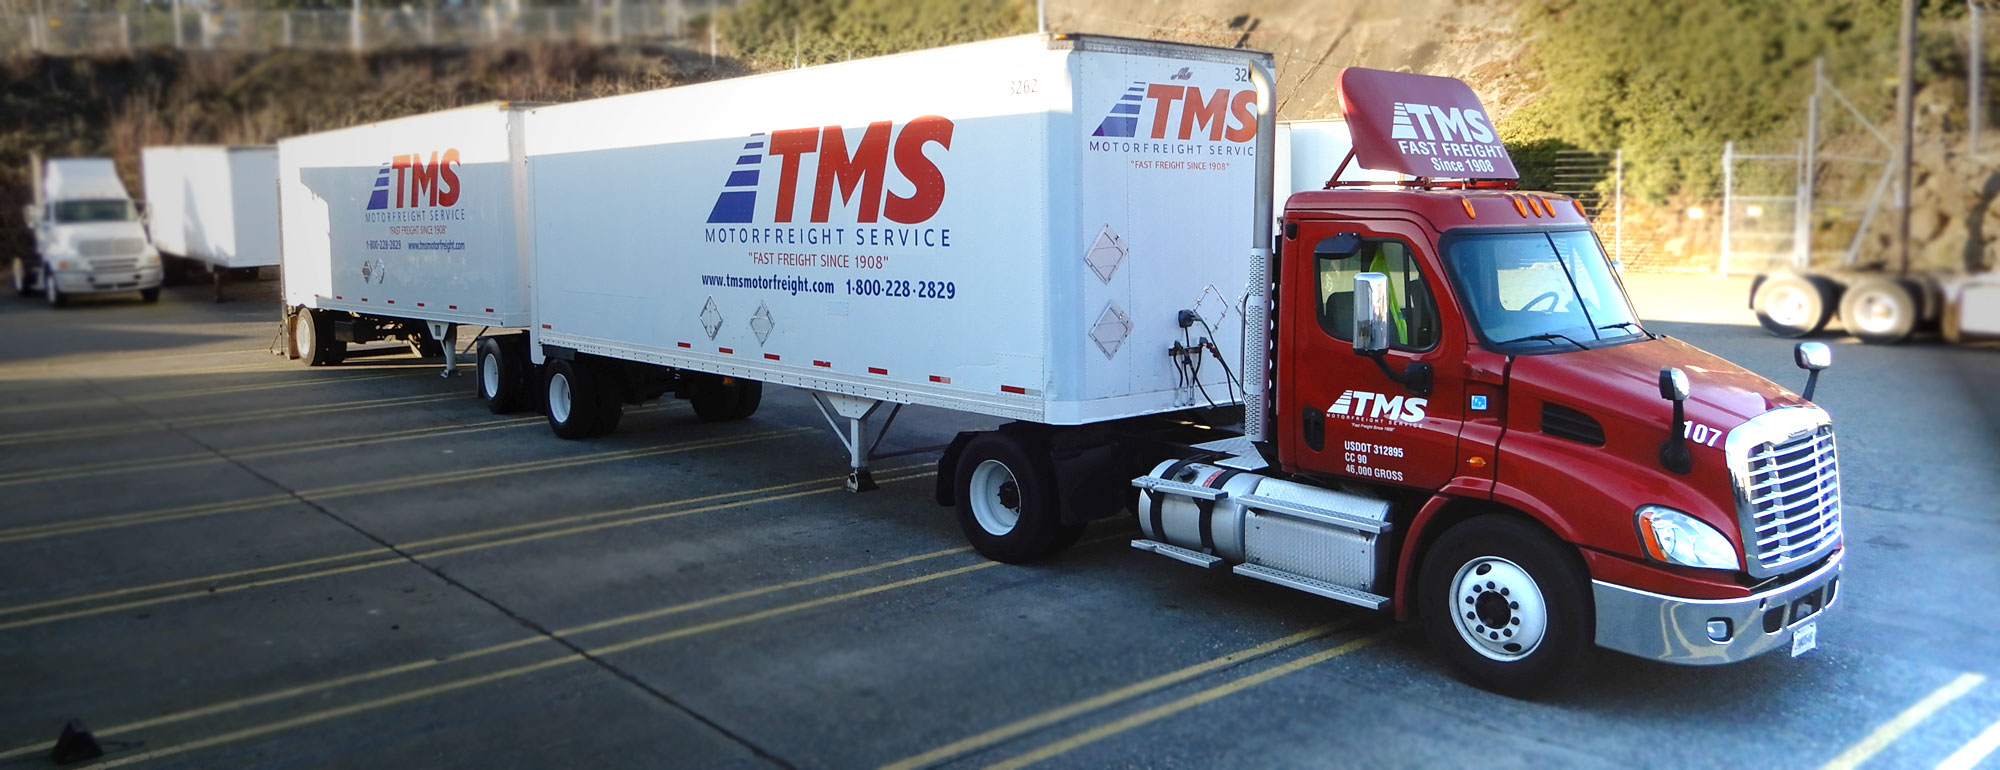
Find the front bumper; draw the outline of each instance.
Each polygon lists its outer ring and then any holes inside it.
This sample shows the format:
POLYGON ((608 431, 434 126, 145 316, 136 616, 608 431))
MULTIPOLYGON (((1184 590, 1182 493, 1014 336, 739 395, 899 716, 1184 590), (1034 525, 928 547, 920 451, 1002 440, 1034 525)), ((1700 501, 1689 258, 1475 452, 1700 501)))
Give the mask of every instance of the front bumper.
POLYGON ((1796 581, 1746 597, 1723 600, 1683 599, 1593 580, 1598 645, 1648 659, 1687 665, 1716 665, 1742 661, 1789 643, 1800 625, 1815 620, 1836 602, 1845 550, 1837 548, 1823 564, 1796 581), (1725 633, 1720 640, 1711 637, 1710 622, 1725 622, 1725 633))
POLYGON ((86 271, 78 270, 54 271, 51 276, 58 290, 65 294, 84 294, 135 291, 160 287, 163 273, 161 266, 155 265, 126 270, 106 271, 86 271))

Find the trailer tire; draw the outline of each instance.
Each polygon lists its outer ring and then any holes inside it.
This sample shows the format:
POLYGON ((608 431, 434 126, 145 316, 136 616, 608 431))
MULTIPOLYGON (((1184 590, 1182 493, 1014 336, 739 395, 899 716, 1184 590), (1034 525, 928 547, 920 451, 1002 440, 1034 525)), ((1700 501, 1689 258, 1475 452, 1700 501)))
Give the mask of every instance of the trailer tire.
POLYGON ((478 395, 493 414, 506 414, 521 410, 526 401, 530 383, 525 375, 524 346, 511 344, 511 338, 485 337, 478 342, 476 355, 477 371, 476 384, 478 395))
POLYGON ((706 422, 718 422, 745 419, 753 415, 761 403, 761 381, 713 376, 703 376, 696 384, 689 396, 690 404, 699 419, 706 422))
POLYGON ((1045 448, 1027 434, 1005 431, 980 433, 966 445, 956 467, 956 506, 961 529, 975 549, 988 558, 1005 563, 1023 563, 1046 557, 1074 543, 1082 529, 1082 525, 1066 525, 1062 520, 1054 467, 1045 448))
POLYGON ((292 317, 292 335, 293 353, 308 366, 326 366, 340 363, 344 358, 346 344, 332 338, 330 326, 323 315, 315 309, 301 308, 292 317))
POLYGON ((23 297, 28 297, 34 295, 36 289, 35 282, 29 280, 28 268, 26 262, 18 257, 14 257, 12 261, 12 270, 13 288, 17 295, 23 297))
POLYGON ((622 414, 622 404, 610 382, 596 366, 587 361, 552 359, 545 368, 547 373, 543 388, 546 414, 552 430, 558 437, 573 440, 602 436, 614 430, 622 414))
POLYGON ((1431 646, 1472 684, 1509 696, 1530 697, 1557 687, 1580 672, 1595 637, 1594 609, 1588 589, 1588 574, 1575 551, 1529 520, 1494 513, 1466 521, 1446 531, 1425 556, 1419 587, 1420 614, 1431 646))
POLYGON ((1844 291, 1840 311, 1843 323, 1851 335, 1868 344, 1895 344, 1907 339, 1914 329, 1921 314, 1921 308, 1915 295, 1902 281, 1882 276, 1867 276, 1857 280, 1844 291))
POLYGON ((1834 289, 1829 282, 1797 274, 1771 275, 1759 283, 1753 305, 1760 324, 1773 335, 1788 338, 1798 338, 1821 331, 1832 316, 1834 289))

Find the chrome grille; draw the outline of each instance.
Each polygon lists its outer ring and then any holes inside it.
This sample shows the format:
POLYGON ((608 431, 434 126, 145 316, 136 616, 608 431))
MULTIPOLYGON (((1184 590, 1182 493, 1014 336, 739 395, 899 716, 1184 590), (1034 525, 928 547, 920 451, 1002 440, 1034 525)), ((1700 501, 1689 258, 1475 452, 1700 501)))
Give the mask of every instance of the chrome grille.
POLYGON ((145 239, 135 238, 114 238, 112 239, 94 239, 77 241, 76 246, 79 255, 85 257, 96 257, 137 255, 144 251, 145 239))
POLYGON ((90 259, 90 266, 92 270, 98 272, 131 270, 137 268, 139 261, 135 258, 120 258, 116 259, 90 259))
POLYGON ((1824 412, 1815 408, 1794 407, 1768 413, 1731 432, 1728 448, 1749 572, 1757 576, 1773 575, 1829 551, 1841 538, 1841 501, 1834 431, 1824 412))

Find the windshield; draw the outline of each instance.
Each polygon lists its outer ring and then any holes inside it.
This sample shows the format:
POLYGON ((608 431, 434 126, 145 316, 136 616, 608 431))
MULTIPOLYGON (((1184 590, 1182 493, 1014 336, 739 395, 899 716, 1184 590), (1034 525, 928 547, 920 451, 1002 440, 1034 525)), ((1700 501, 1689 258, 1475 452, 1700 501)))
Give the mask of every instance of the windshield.
POLYGON ((67 224, 76 223, 111 222, 133 221, 137 219, 130 201, 121 199, 99 199, 95 200, 77 200, 59 201, 54 204, 55 222, 67 224))
POLYGON ((1592 232, 1585 230, 1468 234, 1452 239, 1448 248, 1449 264, 1485 340, 1507 352, 1532 352, 1548 349, 1578 349, 1605 340, 1621 340, 1645 334, 1592 232))

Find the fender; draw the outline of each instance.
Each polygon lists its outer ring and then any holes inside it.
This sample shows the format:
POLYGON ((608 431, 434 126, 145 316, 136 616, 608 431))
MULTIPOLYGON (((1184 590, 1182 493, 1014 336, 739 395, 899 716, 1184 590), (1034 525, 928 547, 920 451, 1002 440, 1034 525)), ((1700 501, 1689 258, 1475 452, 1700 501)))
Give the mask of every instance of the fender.
MULTIPOLYGON (((1431 497, 1410 522, 1401 546, 1392 598, 1394 617, 1399 621, 1408 621, 1411 616, 1412 599, 1420 545, 1435 539, 1429 530, 1440 514, 1454 504, 1480 505, 1488 501, 1481 499, 1440 493, 1431 497)), ((1554 525, 1559 519, 1550 508, 1536 499, 1521 494, 1519 490, 1503 485, 1494 485, 1491 510, 1505 510, 1524 515, 1542 526, 1573 547, 1577 545, 1566 529, 1554 525)))

